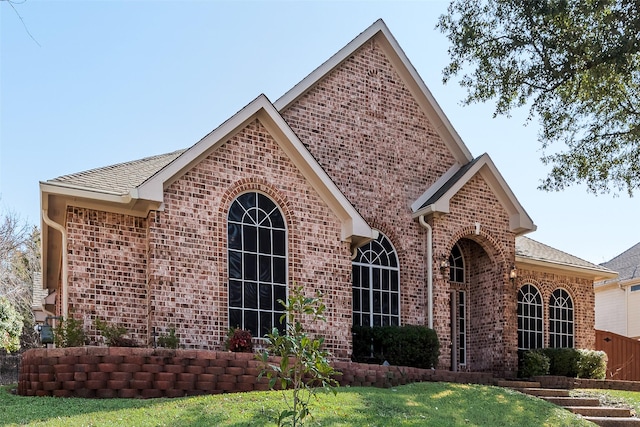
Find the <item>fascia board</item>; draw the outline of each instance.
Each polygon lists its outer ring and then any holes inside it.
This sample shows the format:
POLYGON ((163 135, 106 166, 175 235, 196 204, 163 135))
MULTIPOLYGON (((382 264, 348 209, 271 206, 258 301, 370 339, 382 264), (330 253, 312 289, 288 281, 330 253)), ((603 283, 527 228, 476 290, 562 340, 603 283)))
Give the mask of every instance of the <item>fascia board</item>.
POLYGON ((415 98, 458 163, 465 164, 473 160, 473 156, 462 140, 422 79, 384 22, 380 19, 373 24, 354 39, 275 102, 274 106, 279 112, 284 110, 313 87, 328 74, 367 42, 375 37, 396 70, 415 98))
POLYGON ((258 118, 283 150, 341 221, 343 225, 342 230, 342 239, 348 241, 354 235, 371 240, 374 232, 333 182, 309 152, 265 95, 261 95, 236 114, 142 184, 132 193, 132 197, 161 203, 164 196, 164 189, 190 169, 198 162, 232 137, 250 122, 258 118))
POLYGON ((521 265, 523 269, 529 268, 530 269, 544 271, 548 272, 551 269, 559 270, 565 273, 571 273, 577 276, 590 279, 596 281, 607 279, 612 279, 617 277, 619 273, 592 268, 569 265, 562 263, 544 260, 529 258, 516 255, 515 260, 519 269, 521 265))
POLYGON ((343 194, 300 140, 272 104, 268 102, 258 116, 262 123, 276 140, 285 153, 292 161, 331 209, 342 222, 342 239, 350 242, 353 236, 357 236, 368 241, 374 238, 374 232, 364 219, 343 194))
POLYGON ((252 120, 259 109, 270 103, 265 95, 260 95, 237 113, 203 138, 135 189, 131 190, 131 197, 156 201, 162 203, 164 196, 164 190, 202 158, 230 139, 237 132, 252 120))
POLYGON ((412 211, 415 212, 428 200, 450 179, 454 176, 457 171, 461 168, 460 164, 456 163, 446 172, 431 185, 411 206, 412 211))
POLYGON ((429 213, 436 214, 448 214, 450 211, 450 199, 457 194, 460 190, 478 171, 483 164, 483 159, 481 159, 465 172, 435 203, 413 214, 413 218, 423 215, 428 215, 429 213), (427 208, 430 212, 426 212, 427 208))
POLYGON ((488 154, 484 153, 479 166, 479 171, 481 175, 490 187, 500 202, 509 214, 511 231, 516 232, 518 235, 533 231, 537 228, 530 217, 522 206, 488 154))
POLYGON ((128 203, 132 200, 129 194, 124 194, 102 190, 88 189, 84 187, 77 186, 64 183, 48 182, 40 182, 40 191, 43 195, 44 193, 74 198, 85 198, 99 200, 112 203, 128 203))

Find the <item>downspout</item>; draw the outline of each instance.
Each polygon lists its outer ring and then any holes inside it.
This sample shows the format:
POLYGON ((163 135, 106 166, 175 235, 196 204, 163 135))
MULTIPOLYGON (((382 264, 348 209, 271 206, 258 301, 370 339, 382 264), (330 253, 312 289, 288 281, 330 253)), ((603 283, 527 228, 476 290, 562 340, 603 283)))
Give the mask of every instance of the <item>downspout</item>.
POLYGON ((62 259, 61 264, 61 283, 61 313, 64 318, 67 318, 68 312, 68 265, 67 242, 67 232, 63 226, 55 222, 48 217, 48 211, 43 208, 42 213, 43 221, 49 226, 60 232, 62 237, 61 248, 61 255, 62 259))
POLYGON ((428 327, 433 330, 433 248, 432 227, 425 221, 424 215, 419 215, 419 224, 427 230, 427 287, 428 309, 428 327))

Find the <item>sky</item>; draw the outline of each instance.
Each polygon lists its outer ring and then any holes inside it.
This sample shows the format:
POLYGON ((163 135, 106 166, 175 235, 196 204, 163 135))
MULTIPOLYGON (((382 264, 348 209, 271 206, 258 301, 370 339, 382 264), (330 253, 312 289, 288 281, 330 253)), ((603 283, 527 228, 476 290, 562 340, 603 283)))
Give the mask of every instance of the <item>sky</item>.
POLYGON ((436 29, 437 18, 446 11, 448 1, 232 1, 86 0, 82 1, 28 0, 20 3, 0 1, 0 211, 14 213, 29 224, 40 225, 39 182, 72 173, 188 148, 262 93, 273 102, 377 20, 382 18, 474 157, 487 152, 538 229, 528 237, 597 264, 607 261, 640 241, 639 199, 625 194, 593 195, 583 186, 573 186, 561 192, 549 193, 537 189, 550 167, 542 165, 537 122, 527 122, 527 109, 514 111, 511 117, 493 117, 494 104, 461 105, 465 93, 454 80, 444 86, 441 73, 448 62, 448 39, 436 29))

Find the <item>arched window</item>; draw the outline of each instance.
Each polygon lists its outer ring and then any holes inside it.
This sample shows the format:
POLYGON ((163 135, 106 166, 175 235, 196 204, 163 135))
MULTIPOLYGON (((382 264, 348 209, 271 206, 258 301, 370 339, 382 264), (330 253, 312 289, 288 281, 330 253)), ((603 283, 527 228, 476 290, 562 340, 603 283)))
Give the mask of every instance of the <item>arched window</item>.
POLYGON ((452 249, 449 259, 449 282, 464 283, 464 278, 465 274, 462 253, 460 246, 456 243, 452 249))
MULTIPOLYGON (((456 332, 453 334, 458 336, 457 346, 458 352, 458 362, 462 365, 466 365, 466 326, 467 322, 466 309, 466 292, 463 290, 458 290, 452 294, 452 298, 456 299, 456 311, 453 320, 456 332)), ((457 242, 452 249, 449 258, 449 281, 453 283, 465 284, 465 276, 464 259, 462 255, 462 250, 457 242)))
POLYGON ((543 334, 544 330, 543 321, 543 306, 542 297, 538 289, 531 284, 525 284, 520 289, 518 293, 518 303, 517 307, 518 319, 518 349, 523 350, 538 348, 543 348, 543 334))
POLYGON ((286 248, 287 236, 284 218, 278 206, 266 195, 256 192, 240 194, 231 204, 228 215, 228 259, 229 281, 228 295, 229 309, 229 326, 249 329, 254 337, 262 337, 275 326, 284 332, 284 326, 279 320, 284 308, 276 301, 281 300, 286 301, 287 279, 287 252, 286 248))
POLYGON ((353 292, 353 324, 360 326, 377 326, 400 325, 400 289, 398 257, 393 246, 387 237, 380 233, 378 238, 357 250, 357 255, 352 264, 353 292))
POLYGON ((563 289, 556 289, 552 294, 550 298, 549 309, 549 346, 557 348, 570 348, 574 347, 574 322, 573 303, 569 294, 563 289))

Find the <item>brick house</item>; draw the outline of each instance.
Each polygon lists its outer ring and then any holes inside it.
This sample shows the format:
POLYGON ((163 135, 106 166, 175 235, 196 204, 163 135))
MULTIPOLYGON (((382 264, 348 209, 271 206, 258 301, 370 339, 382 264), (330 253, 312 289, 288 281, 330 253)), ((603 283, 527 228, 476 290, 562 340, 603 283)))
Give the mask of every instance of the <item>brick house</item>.
POLYGON ((555 346, 594 347, 593 280, 614 277, 615 273, 521 236, 536 227, 487 154, 475 157, 470 153, 383 22, 377 21, 274 103, 261 95, 189 149, 56 178, 41 183, 44 285, 56 295, 56 313, 83 319, 88 330, 96 316, 125 325, 136 340, 150 344, 153 331, 162 332, 174 325, 185 348, 222 349, 229 326, 242 326, 260 337, 278 322, 280 310, 275 300, 286 297, 288 287, 295 284, 324 293, 328 307, 327 323, 307 326, 326 337, 327 346, 339 360, 351 357, 351 325, 420 324, 435 328, 441 342, 440 368, 514 375, 518 347, 555 346))

